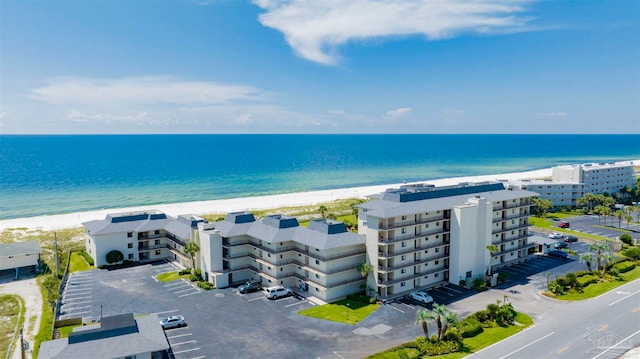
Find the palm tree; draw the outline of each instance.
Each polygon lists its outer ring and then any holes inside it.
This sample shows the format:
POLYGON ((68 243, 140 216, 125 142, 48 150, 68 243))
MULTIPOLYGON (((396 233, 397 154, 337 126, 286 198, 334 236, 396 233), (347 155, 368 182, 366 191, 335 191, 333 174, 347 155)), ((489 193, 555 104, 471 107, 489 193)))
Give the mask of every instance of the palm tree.
POLYGON ((429 337, 428 328, 428 324, 435 319, 435 316, 433 312, 427 309, 420 309, 422 310, 418 310, 417 315, 416 323, 414 324, 421 324, 425 337, 428 341, 429 337))
POLYGON ((617 257, 612 254, 608 252, 606 252, 601 255, 602 259, 602 261, 606 263, 607 264, 604 264, 602 269, 602 273, 605 274, 606 271, 609 263, 614 262, 617 257))
POLYGON ((625 212, 622 210, 618 210, 614 212, 614 216, 619 220, 619 224, 618 228, 621 228, 621 223, 625 216, 625 212))
POLYGON ((53 311, 55 309, 55 305, 56 301, 59 297, 57 290, 54 294, 53 290, 59 286, 59 282, 53 273, 52 275, 45 276, 45 278, 42 283, 43 287, 47 290, 47 296, 46 300, 50 305, 53 311))
POLYGON ((549 200, 543 199, 536 197, 532 197, 531 201, 532 201, 536 208, 535 213, 536 217, 544 217, 546 214, 553 206, 552 202, 549 200))
POLYGON ((440 305, 434 302, 433 307, 433 313, 434 313, 437 326, 438 330, 438 334, 437 336, 439 340, 442 337, 443 333, 443 320, 446 315, 450 312, 446 307, 445 305, 440 305))
POLYGON ((491 270, 490 272, 492 258, 494 255, 495 252, 496 254, 499 250, 499 247, 493 244, 489 244, 491 245, 487 245, 486 248, 489 252, 489 260, 486 271, 486 275, 489 276, 491 275, 491 270))
POLYGON ((325 218, 325 212, 327 211, 327 207, 323 205, 322 204, 319 208, 319 210, 321 213, 323 218, 325 218))
POLYGON ((443 325, 443 329, 441 334, 442 336, 438 340, 442 340, 448 329, 450 325, 455 325, 458 321, 458 316, 455 312, 448 311, 442 319, 443 325))
POLYGON ((370 274, 373 270, 374 269, 372 265, 367 262, 364 262, 358 266, 357 269, 365 280, 365 285, 363 289, 366 288, 366 283, 368 278, 369 272, 370 274))
POLYGON ((602 253, 606 252, 609 250, 609 246, 607 244, 599 243, 590 244, 589 251, 596 252, 596 270, 599 270, 601 266, 601 259, 602 253))
POLYGON ((184 248, 184 252, 190 256, 191 257, 192 265, 192 272, 195 271, 196 264, 195 263, 195 254, 199 252, 200 251, 200 247, 197 243, 193 241, 189 241, 184 248))
POLYGON ((580 254, 579 261, 581 263, 586 263, 588 271, 590 272, 592 271, 591 264, 594 260, 594 256, 593 253, 585 253, 581 255, 580 254))
POLYGON ((491 321, 495 320, 496 316, 497 313, 500 307, 500 303, 498 299, 496 302, 496 304, 491 303, 487 305, 487 308, 486 308, 489 313, 489 320, 491 321))

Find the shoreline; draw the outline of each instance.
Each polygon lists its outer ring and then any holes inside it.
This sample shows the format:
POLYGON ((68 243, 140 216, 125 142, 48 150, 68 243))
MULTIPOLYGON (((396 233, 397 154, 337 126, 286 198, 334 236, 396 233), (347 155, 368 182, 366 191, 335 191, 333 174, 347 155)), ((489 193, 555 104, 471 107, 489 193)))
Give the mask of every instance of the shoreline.
MULTIPOLYGON (((43 230, 47 231, 81 227, 83 222, 99 219, 104 219, 107 214, 114 213, 143 211, 156 209, 174 217, 183 214, 203 215, 241 211, 264 210, 290 206, 307 206, 349 198, 365 198, 370 195, 382 192, 389 188, 396 188, 406 183, 396 183, 370 186, 315 191, 229 199, 200 201, 119 208, 62 214, 0 220, 0 231, 15 228, 25 228, 33 230, 43 230)), ((551 167, 537 170, 499 174, 457 177, 432 180, 427 180, 409 183, 426 183, 438 186, 454 185, 463 182, 476 182, 506 180, 517 180, 550 177, 552 172, 551 167)))

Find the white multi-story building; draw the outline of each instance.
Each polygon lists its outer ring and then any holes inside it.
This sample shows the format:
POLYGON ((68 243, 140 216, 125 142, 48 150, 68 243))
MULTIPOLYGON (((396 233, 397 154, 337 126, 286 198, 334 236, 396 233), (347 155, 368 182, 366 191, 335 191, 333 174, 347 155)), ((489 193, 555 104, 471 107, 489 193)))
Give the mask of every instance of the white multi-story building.
POLYGON ((608 163, 591 163, 575 165, 557 166, 552 169, 552 177, 554 182, 564 181, 572 183, 584 183, 584 193, 602 194, 603 193, 617 193, 626 186, 633 187, 636 182, 636 174, 631 161, 626 162, 608 163))
POLYGON ((531 180, 526 180, 512 181, 508 183, 509 188, 527 190, 535 192, 539 194, 539 198, 550 200, 555 207, 563 207, 567 206, 574 207, 577 205, 577 200, 585 196, 584 183, 574 183, 563 181, 539 180, 531 180))
POLYGON ((364 236, 349 232, 344 223, 326 219, 312 220, 307 227, 300 227, 296 218, 280 215, 268 215, 261 221, 257 221, 251 213, 244 212, 228 213, 224 221, 198 224, 198 239, 201 248, 200 265, 204 276, 218 287, 224 287, 251 279, 260 281, 265 286, 280 285, 308 290, 310 294, 326 301, 332 301, 359 291, 360 285, 366 282, 357 268, 365 261, 365 240, 364 236))
POLYGON ((192 232, 196 230, 197 223, 206 221, 196 216, 182 215, 177 218, 170 217, 161 212, 153 210, 141 212, 108 214, 104 220, 95 220, 83 223, 86 235, 85 244, 86 250, 94 260, 96 266, 107 265, 106 254, 113 250, 120 251, 124 256, 124 260, 136 262, 142 262, 169 259, 177 261, 186 266, 191 266, 190 257, 184 253, 184 246, 192 237, 192 232))
POLYGON ((499 248, 491 260, 491 272, 498 268, 530 259, 529 250, 533 245, 528 242, 528 232, 531 203, 529 199, 538 193, 522 190, 506 190, 502 183, 473 183, 462 183, 456 186, 436 187, 429 185, 409 185, 396 189, 390 189, 359 206, 359 233, 366 236, 367 260, 375 268, 368 281, 368 286, 376 289, 378 297, 385 299, 401 296, 417 289, 427 289, 449 282, 457 285, 462 281, 466 282, 484 276, 489 264, 489 253, 486 245, 494 244, 499 248))

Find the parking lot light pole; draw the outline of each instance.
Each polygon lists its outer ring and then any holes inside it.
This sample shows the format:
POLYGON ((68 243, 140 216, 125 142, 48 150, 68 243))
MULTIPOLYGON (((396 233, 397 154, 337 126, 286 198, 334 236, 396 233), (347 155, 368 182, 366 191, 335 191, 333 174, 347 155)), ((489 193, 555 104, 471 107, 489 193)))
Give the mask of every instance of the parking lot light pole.
POLYGON ((346 318, 348 322, 348 317, 350 304, 351 303, 347 302, 347 305, 346 318))

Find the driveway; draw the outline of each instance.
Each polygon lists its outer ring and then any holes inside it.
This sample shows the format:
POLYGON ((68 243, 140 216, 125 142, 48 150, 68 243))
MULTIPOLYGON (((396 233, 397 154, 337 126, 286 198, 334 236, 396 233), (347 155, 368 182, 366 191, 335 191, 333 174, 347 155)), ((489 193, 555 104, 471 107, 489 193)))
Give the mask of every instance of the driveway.
MULTIPOLYGON (((41 316, 40 314, 42 306, 42 299, 35 277, 33 270, 23 268, 20 272, 19 280, 15 280, 15 272, 13 269, 9 270, 0 271, 0 294, 16 294, 24 299, 26 307, 25 322, 25 328, 27 335, 27 339, 31 344, 39 328, 41 316)), ((20 359, 20 350, 14 350, 13 359, 20 359)))

